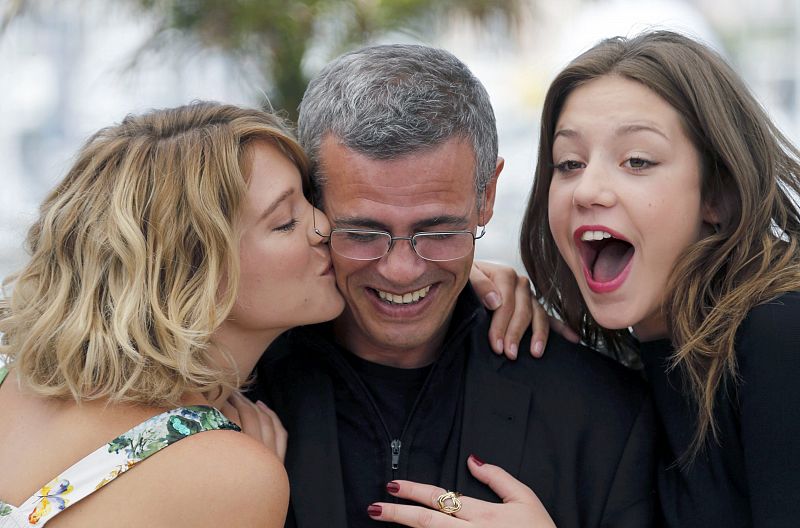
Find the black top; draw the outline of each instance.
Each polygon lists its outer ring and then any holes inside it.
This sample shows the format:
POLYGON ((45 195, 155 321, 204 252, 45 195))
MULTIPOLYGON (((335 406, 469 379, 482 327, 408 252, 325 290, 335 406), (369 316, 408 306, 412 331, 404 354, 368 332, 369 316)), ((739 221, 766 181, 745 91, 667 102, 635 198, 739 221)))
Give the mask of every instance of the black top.
MULTIPOLYGON (((546 357, 537 360, 523 353, 514 363, 492 353, 488 339, 489 315, 469 286, 459 298, 446 341, 407 419, 396 478, 407 477, 458 491, 475 498, 497 502, 499 497, 469 474, 465 460, 473 453, 488 463, 500 465, 535 491, 560 528, 604 526, 641 528, 652 525, 655 496, 655 414, 641 378, 616 362, 555 335, 549 338, 546 357)), ((371 407, 369 390, 322 325, 295 329, 276 340, 259 365, 254 396, 270 403, 290 434, 285 461, 291 488, 291 502, 286 526, 301 528, 348 528, 367 519, 366 511, 350 510, 350 497, 359 494, 357 480, 373 480, 369 493, 379 500, 388 498, 384 486, 391 477, 391 452, 377 412, 371 407), (341 432, 346 416, 353 417, 352 433, 341 432), (365 433, 356 439, 356 430, 365 433)), ((521 349, 530 345, 530 331, 521 342, 521 349)))
POLYGON ((671 344, 665 340, 641 344, 642 357, 667 440, 660 455, 659 496, 667 525, 675 527, 764 527, 775 528, 800 526, 800 390, 792 389, 800 380, 800 292, 792 292, 753 309, 738 329, 735 347, 739 377, 738 383, 729 382, 719 391, 715 404, 715 415, 719 432, 719 444, 710 437, 707 447, 685 471, 675 461, 689 447, 695 427, 696 412, 690 403, 679 370, 666 374, 665 366, 673 350, 671 344))
POLYGON ((400 438, 406 425, 415 403, 432 368, 432 364, 419 368, 400 368, 382 365, 365 360, 342 348, 340 351, 366 389, 372 404, 376 407, 383 421, 387 433, 392 439, 400 438))
MULTIPOLYGON (((333 384, 339 445, 349 447, 339 452, 344 487, 348 528, 372 528, 401 526, 373 520, 366 513, 367 507, 374 502, 400 502, 385 490, 386 482, 397 479, 438 482, 447 487, 455 487, 456 475, 455 456, 448 456, 447 451, 457 452, 461 425, 459 407, 463 380, 464 350, 457 335, 447 335, 443 352, 433 365, 416 369, 395 368, 365 361, 336 344, 335 352, 325 356, 326 370, 333 384), (451 459, 451 464, 442 464, 447 459, 451 459)), ((325 335, 325 326, 316 329, 325 335)))

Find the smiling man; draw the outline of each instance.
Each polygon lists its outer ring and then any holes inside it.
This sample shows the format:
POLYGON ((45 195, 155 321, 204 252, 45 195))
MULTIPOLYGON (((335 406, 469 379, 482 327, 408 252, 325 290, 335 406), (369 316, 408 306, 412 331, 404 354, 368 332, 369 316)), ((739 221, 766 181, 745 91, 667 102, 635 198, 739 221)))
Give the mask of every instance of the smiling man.
POLYGON ((339 231, 333 231, 331 244, 338 285, 348 301, 346 310, 336 323, 336 333, 347 348, 361 358, 381 364, 405 368, 419 368, 433 363, 444 340, 456 302, 469 277, 475 236, 491 217, 497 179, 503 163, 498 160, 479 198, 474 187, 474 157, 471 144, 462 138, 452 138, 412 156, 391 160, 372 159, 367 154, 351 150, 332 135, 326 135, 320 147, 321 173, 327 176, 323 204, 339 231), (392 242, 390 236, 364 233, 367 230, 403 235, 419 233, 414 240, 398 239, 392 242), (361 246, 375 249, 374 253, 358 255, 361 246), (375 237, 368 247, 364 240, 375 237))
MULTIPOLYGON (((314 165, 314 176, 331 228, 318 233, 329 239, 338 286, 346 301, 345 311, 334 323, 296 329, 277 341, 263 359, 255 393, 277 412, 291 436, 285 462, 293 491, 287 527, 377 527, 380 514, 367 508, 376 501, 394 501, 388 482, 401 478, 434 484, 485 500, 499 501, 492 491, 472 477, 465 464, 470 453, 504 468, 534 490, 559 526, 648 526, 653 512, 653 413, 638 376, 597 353, 553 335, 541 361, 522 353, 516 363, 492 354, 488 339, 489 315, 468 283, 475 245, 492 217, 496 185, 504 163, 497 155, 497 131, 487 92, 464 64, 447 52, 422 46, 373 46, 344 55, 330 63, 310 84, 300 109, 299 136, 314 165)), ((521 345, 530 345, 530 332, 521 345)))

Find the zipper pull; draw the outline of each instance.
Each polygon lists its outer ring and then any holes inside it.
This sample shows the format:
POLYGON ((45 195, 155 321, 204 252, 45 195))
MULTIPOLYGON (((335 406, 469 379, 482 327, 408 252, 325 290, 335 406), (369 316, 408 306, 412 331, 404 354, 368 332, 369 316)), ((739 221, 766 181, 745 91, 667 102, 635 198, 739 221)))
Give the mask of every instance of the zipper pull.
POLYGON ((397 470, 399 466, 400 452, 401 446, 401 442, 398 438, 391 441, 390 446, 392 454, 392 460, 391 464, 392 470, 397 470))

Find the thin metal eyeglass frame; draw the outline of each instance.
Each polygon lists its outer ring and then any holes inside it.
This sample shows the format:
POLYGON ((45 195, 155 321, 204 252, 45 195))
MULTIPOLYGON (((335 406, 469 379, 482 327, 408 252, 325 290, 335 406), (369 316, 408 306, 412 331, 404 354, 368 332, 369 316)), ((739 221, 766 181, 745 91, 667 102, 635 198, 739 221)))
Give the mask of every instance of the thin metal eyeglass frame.
POLYGON ((315 205, 312 209, 312 215, 313 229, 316 234, 321 237, 327 239, 327 243, 330 244, 332 235, 336 232, 366 234, 374 234, 389 237, 389 243, 385 252, 380 256, 369 258, 356 258, 342 254, 335 250, 334 246, 331 244, 331 250, 344 257, 352 260, 363 261, 379 260, 385 256, 391 251, 395 240, 408 240, 417 256, 424 260, 434 262, 445 262, 457 260, 466 256, 464 255, 449 259, 431 259, 419 254, 416 245, 417 237, 430 237, 440 235, 453 235, 468 234, 472 236, 472 243, 474 248, 475 241, 483 237, 486 233, 486 229, 485 225, 479 225, 480 232, 477 234, 470 231, 446 231, 424 232, 415 233, 410 236, 395 236, 386 231, 339 228, 335 228, 327 235, 320 232, 316 225, 315 216, 315 205))

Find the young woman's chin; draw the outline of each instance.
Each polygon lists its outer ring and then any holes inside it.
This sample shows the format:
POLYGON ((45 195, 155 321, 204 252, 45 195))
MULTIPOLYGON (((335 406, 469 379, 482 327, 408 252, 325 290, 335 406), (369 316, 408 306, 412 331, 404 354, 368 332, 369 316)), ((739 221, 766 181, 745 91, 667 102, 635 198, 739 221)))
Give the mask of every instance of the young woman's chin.
POLYGON ((630 329, 638 341, 651 341, 668 337, 669 335, 666 319, 661 309, 645 311, 634 306, 615 305, 599 306, 589 302, 587 305, 592 316, 596 323, 607 330, 621 330, 630 329))

